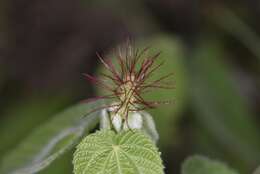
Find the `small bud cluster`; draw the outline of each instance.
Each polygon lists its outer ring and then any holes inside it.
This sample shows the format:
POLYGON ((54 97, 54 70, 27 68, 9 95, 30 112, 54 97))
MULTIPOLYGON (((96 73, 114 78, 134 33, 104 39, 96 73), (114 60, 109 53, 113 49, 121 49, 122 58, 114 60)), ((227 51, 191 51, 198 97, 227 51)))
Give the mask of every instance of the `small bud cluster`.
POLYGON ((113 129, 119 132, 123 130, 134 129, 142 129, 143 127, 143 119, 141 113, 137 111, 132 111, 128 113, 128 115, 127 120, 124 120, 122 116, 118 113, 116 113, 117 108, 111 108, 107 109, 103 109, 101 115, 101 123, 100 125, 101 129, 113 129))

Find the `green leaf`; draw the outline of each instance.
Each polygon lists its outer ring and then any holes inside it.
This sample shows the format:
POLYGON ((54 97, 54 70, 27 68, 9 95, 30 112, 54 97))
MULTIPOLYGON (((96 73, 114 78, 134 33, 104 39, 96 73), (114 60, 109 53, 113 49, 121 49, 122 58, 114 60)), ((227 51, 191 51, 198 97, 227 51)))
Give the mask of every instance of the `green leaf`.
POLYGON ((3 158, 3 162, 0 168, 0 173, 8 173, 31 174, 39 171, 46 167, 58 157, 71 148, 76 144, 86 131, 87 131, 94 127, 97 123, 99 119, 99 112, 94 112, 83 118, 84 115, 98 106, 100 102, 94 102, 90 103, 85 103, 74 106, 55 116, 49 121, 37 128, 37 129, 12 151, 3 158))
POLYGON ((39 174, 72 174, 73 168, 72 162, 74 150, 74 148, 72 148, 72 149, 68 151, 54 161, 46 168, 36 173, 39 174))
POLYGON ((79 144, 75 153, 73 161, 75 174, 163 174, 163 167, 159 152, 156 147, 150 139, 150 138, 140 131, 125 131, 118 134, 112 131, 106 130, 102 130, 88 136, 79 144))
POLYGON ((204 131, 208 131, 209 134, 216 143, 212 146, 214 150, 216 145, 220 146, 224 151, 227 158, 232 159, 239 165, 237 165, 240 169, 247 168, 251 168, 258 164, 260 160, 260 153, 259 149, 260 145, 259 136, 259 130, 253 118, 253 114, 250 110, 245 98, 242 97, 236 87, 241 84, 235 84, 230 71, 233 68, 224 62, 225 55, 220 45, 216 42, 209 41, 207 42, 202 42, 196 51, 195 51, 193 59, 189 59, 189 63, 191 82, 192 86, 191 90, 192 100, 192 105, 196 113, 196 120, 204 127, 204 131))
POLYGON ((191 157, 186 160, 185 161, 182 166, 182 174, 238 174, 236 171, 230 168, 226 165, 218 161, 212 160, 205 157, 199 156, 195 156, 191 157))
POLYGON ((29 135, 31 132, 33 130, 50 118, 54 114, 61 110, 66 106, 68 106, 69 100, 71 100, 69 96, 62 95, 58 94, 59 95, 53 95, 49 97, 44 97, 40 96, 34 97, 24 98, 20 100, 7 104, 4 108, 1 115, 0 128, 0 137, 1 141, 0 146, 0 162, 7 152, 13 149, 29 135))

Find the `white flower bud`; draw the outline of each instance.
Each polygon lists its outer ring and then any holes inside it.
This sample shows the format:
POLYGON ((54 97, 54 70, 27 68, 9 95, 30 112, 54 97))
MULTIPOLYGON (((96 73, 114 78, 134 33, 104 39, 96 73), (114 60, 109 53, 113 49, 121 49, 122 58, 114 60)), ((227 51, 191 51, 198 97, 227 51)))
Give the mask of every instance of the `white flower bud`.
POLYGON ((148 112, 143 111, 139 112, 141 113, 143 120, 143 128, 142 128, 147 134, 148 135, 149 135, 154 142, 157 142, 159 138, 159 135, 156 128, 154 121, 152 117, 148 112))
POLYGON ((112 124, 114 128, 117 132, 121 131, 122 127, 122 119, 120 115, 118 114, 114 114, 116 115, 111 116, 112 122, 112 124))
POLYGON ((124 123, 123 129, 125 130, 132 129, 141 129, 143 125, 143 121, 142 116, 139 112, 129 112, 128 118, 127 119, 124 123))
MULTIPOLYGON (((127 118, 124 118, 126 117, 119 114, 121 113, 115 113, 117 108, 115 107, 112 107, 104 109, 101 111, 100 124, 100 129, 113 129, 119 132, 123 130, 136 129, 147 129, 147 118, 144 119, 143 116, 143 111, 132 111, 128 113, 127 118)), ((149 127, 151 123, 148 123, 149 127)))
POLYGON ((108 110, 107 109, 103 109, 101 112, 100 119, 100 129, 111 129, 111 122, 109 117, 110 117, 108 113, 108 110))

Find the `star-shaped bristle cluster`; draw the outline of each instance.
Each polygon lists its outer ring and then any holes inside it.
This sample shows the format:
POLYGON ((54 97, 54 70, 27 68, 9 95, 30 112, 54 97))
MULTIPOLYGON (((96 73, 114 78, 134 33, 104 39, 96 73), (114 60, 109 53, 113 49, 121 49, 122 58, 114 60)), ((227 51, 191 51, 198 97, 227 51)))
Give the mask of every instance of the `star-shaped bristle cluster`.
POLYGON ((133 112, 143 110, 149 108, 153 108, 157 105, 163 103, 170 103, 167 101, 145 101, 142 94, 154 88, 163 88, 170 89, 174 88, 174 86, 165 82, 165 80, 173 75, 173 73, 168 74, 156 80, 151 80, 150 78, 163 64, 163 62, 157 64, 155 63, 160 54, 160 52, 152 56, 147 55, 149 48, 146 48, 140 51, 134 48, 129 44, 126 46, 123 51, 121 47, 116 54, 116 63, 120 66, 115 66, 109 59, 105 59, 98 54, 97 55, 103 65, 104 65, 108 72, 107 74, 101 74, 102 78, 97 78, 90 75, 86 74, 85 75, 89 80, 97 84, 109 92, 109 95, 95 98, 98 99, 114 99, 113 104, 104 107, 110 108, 113 107, 113 112, 120 115, 123 119, 127 119, 129 112, 133 112))

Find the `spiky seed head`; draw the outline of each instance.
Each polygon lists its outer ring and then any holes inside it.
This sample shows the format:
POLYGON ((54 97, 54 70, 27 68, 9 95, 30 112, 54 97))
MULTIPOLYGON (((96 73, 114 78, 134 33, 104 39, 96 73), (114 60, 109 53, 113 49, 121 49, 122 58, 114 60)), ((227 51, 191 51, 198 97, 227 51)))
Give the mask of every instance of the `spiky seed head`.
POLYGON ((91 81, 97 84, 109 92, 109 95, 101 97, 98 97, 98 99, 112 99, 114 100, 113 104, 105 106, 104 108, 110 115, 111 122, 116 130, 120 130, 125 127, 138 128, 140 125, 130 124, 130 114, 132 120, 141 120, 139 123, 142 123, 141 116, 137 112, 149 108, 153 108, 159 104, 169 102, 145 101, 141 93, 147 92, 151 89, 162 88, 171 89, 175 87, 164 82, 165 80, 173 75, 172 73, 166 75, 156 80, 151 81, 150 76, 163 65, 163 62, 156 64, 155 63, 160 54, 160 53, 150 56, 145 56, 149 48, 146 48, 141 51, 134 49, 131 45, 129 41, 124 48, 119 48, 116 55, 119 68, 116 67, 109 59, 105 59, 98 54, 97 55, 103 65, 104 65, 108 72, 107 74, 102 74, 102 78, 98 78, 85 74, 86 77, 91 81))

